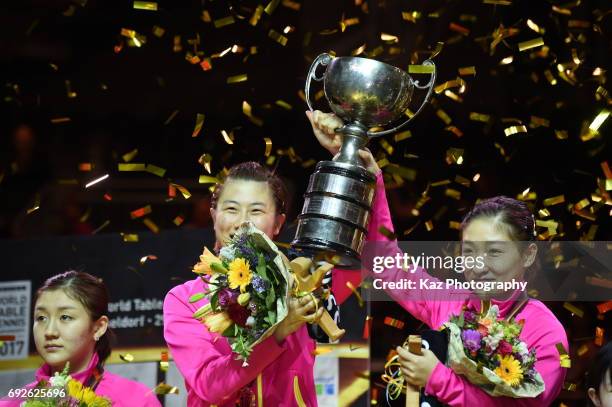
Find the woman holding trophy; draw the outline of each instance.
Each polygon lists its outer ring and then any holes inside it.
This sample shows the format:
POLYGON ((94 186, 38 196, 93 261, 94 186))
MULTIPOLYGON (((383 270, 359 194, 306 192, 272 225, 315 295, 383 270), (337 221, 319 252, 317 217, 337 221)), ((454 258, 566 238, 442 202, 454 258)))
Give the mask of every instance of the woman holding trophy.
MULTIPOLYGON (((227 340, 194 318, 200 306, 207 307, 206 300, 201 299, 195 304, 190 300, 209 288, 199 277, 172 289, 164 300, 164 337, 180 372, 184 376, 188 395, 188 406, 234 406, 237 400, 243 406, 257 405, 258 400, 274 406, 317 406, 313 374, 315 342, 310 338, 305 323, 318 321, 323 315, 324 308, 317 305, 314 296, 291 297, 287 302, 287 316, 274 328, 274 333, 252 348, 247 363, 238 360, 227 340)), ((286 191, 279 177, 255 162, 245 162, 232 167, 222 185, 217 185, 211 204, 211 211, 216 239, 215 250, 222 253, 243 223, 247 220, 271 239, 278 235, 285 220, 286 191)), ((375 167, 374 159, 368 151, 362 151, 361 156, 375 167)))
MULTIPOLYGON (((472 294, 459 301, 444 299, 434 300, 417 290, 388 290, 389 294, 406 310, 433 329, 439 329, 448 324, 450 317, 461 315, 461 320, 473 321, 480 329, 461 333, 464 345, 475 346, 474 353, 481 351, 481 338, 487 337, 489 352, 491 346, 499 348, 509 347, 495 372, 504 382, 494 388, 482 383, 474 384, 468 379, 470 371, 455 372, 428 349, 422 349, 422 355, 416 355, 401 347, 397 347, 398 360, 404 380, 412 386, 424 388, 425 393, 448 405, 455 406, 549 406, 561 391, 566 371, 559 362, 568 343, 564 328, 554 315, 542 302, 530 298, 522 291, 497 293, 493 292, 472 294), (504 326, 497 339, 492 333, 498 318, 520 323, 504 326), (520 396, 511 392, 528 379, 533 379, 533 384, 520 396), (521 371, 521 363, 531 360, 532 372, 521 371), (494 317, 486 319, 488 310, 495 310, 494 317), (510 393, 499 391, 502 387, 510 389, 510 393), (509 344, 511 335, 515 341, 514 347, 509 344), (506 329, 515 331, 509 335, 506 329)), ((477 204, 464 218, 461 229, 462 248, 465 253, 480 253, 484 250, 490 255, 482 268, 465 269, 466 279, 480 281, 504 281, 527 278, 536 259, 535 224, 533 216, 524 203, 507 197, 495 197, 477 204)), ((391 241, 380 232, 381 227, 394 231, 382 179, 379 173, 368 229, 368 241, 380 241, 379 253, 392 257, 401 252, 396 241, 391 241)), ((333 114, 307 112, 315 134, 322 146, 335 155, 342 143, 341 137, 334 132, 344 124, 333 114)), ((402 269, 391 268, 379 275, 383 280, 397 281, 405 277, 415 281, 423 277, 435 280, 419 267, 414 273, 407 273, 402 269)))

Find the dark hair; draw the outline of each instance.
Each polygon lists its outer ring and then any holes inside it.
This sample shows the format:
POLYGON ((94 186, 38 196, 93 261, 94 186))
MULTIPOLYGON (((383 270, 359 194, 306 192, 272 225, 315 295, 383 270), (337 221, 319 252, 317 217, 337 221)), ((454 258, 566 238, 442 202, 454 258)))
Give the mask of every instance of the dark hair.
POLYGON ((464 218, 461 225, 461 230, 464 230, 469 223, 475 219, 483 217, 491 217, 505 227, 509 235, 513 240, 520 241, 534 241, 536 236, 535 227, 535 219, 528 207, 524 202, 504 196, 497 196, 479 202, 464 218))
MULTIPOLYGON (((98 278, 84 272, 74 271, 67 271, 49 278, 45 282, 36 292, 35 303, 44 291, 62 290, 71 298, 80 302, 85 308, 94 322, 108 313, 109 294, 106 286, 101 278, 98 278)), ((99 358, 98 367, 102 367, 105 361, 111 353, 112 347, 111 343, 113 334, 109 327, 96 343, 95 350, 99 358)))
MULTIPOLYGON (((587 389, 593 387, 599 396, 600 385, 604 382, 605 376, 607 373, 612 383, 612 342, 609 342, 599 350, 594 360, 594 364, 587 374, 587 389)), ((590 397, 588 397, 589 406, 595 406, 590 397)))
POLYGON ((216 185, 211 198, 211 207, 216 209, 218 199, 222 192, 224 184, 230 179, 263 182, 267 182, 272 191, 272 195, 275 203, 276 214, 282 214, 286 213, 286 205, 287 191, 284 183, 276 174, 260 164, 254 161, 250 161, 237 164, 231 167, 224 181, 216 185))

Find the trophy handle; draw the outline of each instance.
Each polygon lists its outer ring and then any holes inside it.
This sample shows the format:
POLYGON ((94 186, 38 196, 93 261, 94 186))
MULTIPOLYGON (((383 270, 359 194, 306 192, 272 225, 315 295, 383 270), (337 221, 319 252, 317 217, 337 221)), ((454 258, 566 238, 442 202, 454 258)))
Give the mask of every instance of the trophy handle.
POLYGON ((424 100, 419 108, 413 116, 396 127, 386 130, 378 132, 367 132, 368 137, 372 138, 381 136, 396 132, 403 127, 418 115, 426 104, 429 102, 434 87, 436 76, 436 67, 432 60, 425 60, 422 65, 428 65, 433 66, 433 71, 430 78, 429 82, 425 85, 420 85, 418 81, 414 81, 415 87, 423 90, 429 88, 426 96, 424 100))
POLYGON ((319 65, 326 66, 330 63, 333 58, 333 56, 327 53, 323 53, 318 55, 310 67, 306 81, 305 90, 305 95, 307 104, 310 111, 313 111, 312 103, 311 103, 309 95, 310 95, 310 84, 313 79, 318 82, 324 79, 325 75, 324 73, 319 77, 316 76, 316 71, 319 65))

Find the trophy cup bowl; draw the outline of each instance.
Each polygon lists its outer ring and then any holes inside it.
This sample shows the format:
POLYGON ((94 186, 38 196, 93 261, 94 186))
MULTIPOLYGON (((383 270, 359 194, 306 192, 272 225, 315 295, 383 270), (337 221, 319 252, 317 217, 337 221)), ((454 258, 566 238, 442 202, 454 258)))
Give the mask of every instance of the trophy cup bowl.
POLYGON ((375 188, 376 178, 363 165, 357 151, 367 146, 369 139, 396 132, 419 114, 430 98, 435 80, 435 65, 429 59, 422 64, 432 66, 429 84, 422 85, 412 79, 408 73, 396 67, 371 59, 355 57, 343 57, 335 58, 328 54, 320 54, 311 65, 306 83, 305 90, 308 107, 313 110, 309 95, 311 80, 324 81, 324 91, 330 107, 335 114, 343 120, 345 125, 335 131, 344 137, 339 153, 330 161, 319 162, 310 178, 302 211, 298 218, 296 234, 292 244, 294 248, 317 255, 323 252, 337 257, 334 262, 339 267, 358 267, 366 235, 375 188), (406 112, 415 88, 428 90, 426 97, 414 115, 396 127, 375 133, 369 129, 376 126, 385 126, 399 119, 406 112), (325 73, 321 76, 316 75, 318 66, 326 66, 325 73))
POLYGON ((339 57, 332 60, 329 64, 325 74, 324 87, 325 95, 333 112, 346 122, 358 122, 369 128, 376 126, 384 126, 398 119, 406 110, 411 100, 414 89, 414 83, 407 73, 395 67, 375 60, 355 57, 339 57))

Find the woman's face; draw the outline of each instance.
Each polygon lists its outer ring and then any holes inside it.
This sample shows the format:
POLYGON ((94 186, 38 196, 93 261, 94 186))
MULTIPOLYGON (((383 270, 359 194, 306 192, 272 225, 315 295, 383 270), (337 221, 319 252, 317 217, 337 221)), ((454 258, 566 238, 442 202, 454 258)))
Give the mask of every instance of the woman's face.
POLYGON ((71 298, 61 289, 44 291, 35 303, 33 332, 37 351, 45 361, 55 370, 62 370, 67 362, 70 362, 70 372, 77 372, 85 369, 93 353, 95 345, 95 337, 101 337, 106 330, 109 319, 105 316, 94 322, 85 308, 80 302, 71 298))
POLYGON ((609 368, 604 374, 604 376, 597 392, 594 388, 588 388, 588 395, 591 400, 595 406, 600 407, 612 407, 612 384, 610 378, 610 373, 609 368))
MULTIPOLYGON (((482 256, 483 262, 473 262, 477 266, 472 268, 466 268, 465 275, 467 281, 509 281, 513 279, 523 281, 526 269, 534 262, 537 249, 536 244, 531 244, 525 249, 517 242, 512 240, 506 231, 491 218, 477 218, 468 223, 462 234, 462 255, 474 257, 482 256), (484 267, 478 267, 480 263, 484 267)), ((499 294, 503 292, 483 291, 482 295, 493 295, 499 294)))
POLYGON ((277 215, 272 191, 267 182, 263 182, 247 180, 237 180, 231 179, 226 181, 217 202, 217 208, 211 210, 216 239, 217 248, 224 246, 231 238, 237 230, 240 224, 246 221, 250 221, 270 238, 274 238, 279 232, 285 220, 285 214, 277 215))

